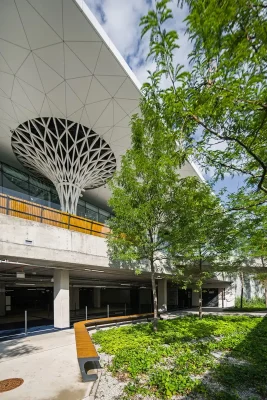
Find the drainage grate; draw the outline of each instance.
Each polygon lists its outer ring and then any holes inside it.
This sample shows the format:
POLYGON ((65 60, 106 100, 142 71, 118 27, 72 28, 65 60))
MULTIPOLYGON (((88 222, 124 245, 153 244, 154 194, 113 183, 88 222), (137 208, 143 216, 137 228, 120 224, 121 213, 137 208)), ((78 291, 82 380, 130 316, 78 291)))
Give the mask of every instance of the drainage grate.
POLYGON ((12 390, 18 387, 24 383, 24 380, 20 378, 10 378, 12 379, 7 379, 0 381, 0 393, 12 390))

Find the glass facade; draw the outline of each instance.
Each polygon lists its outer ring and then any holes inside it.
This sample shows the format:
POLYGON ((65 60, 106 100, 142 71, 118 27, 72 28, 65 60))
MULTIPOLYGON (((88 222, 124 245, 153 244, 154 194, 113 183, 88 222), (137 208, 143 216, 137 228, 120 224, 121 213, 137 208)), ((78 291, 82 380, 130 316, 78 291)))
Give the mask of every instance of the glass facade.
MULTIPOLYGON (((60 210, 60 202, 56 191, 53 185, 48 181, 44 181, 33 176, 20 171, 17 169, 6 164, 0 162, 0 193, 16 197, 43 205, 49 207, 60 210)), ((102 223, 105 223, 110 216, 110 213, 95 206, 81 199, 78 201, 77 215, 86 218, 102 223)))

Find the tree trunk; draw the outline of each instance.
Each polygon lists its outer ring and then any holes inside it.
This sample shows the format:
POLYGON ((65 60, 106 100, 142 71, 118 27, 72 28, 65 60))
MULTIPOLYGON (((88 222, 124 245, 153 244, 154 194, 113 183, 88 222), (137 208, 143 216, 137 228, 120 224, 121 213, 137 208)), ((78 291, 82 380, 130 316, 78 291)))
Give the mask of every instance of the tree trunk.
POLYGON ((243 309, 243 301, 244 285, 244 277, 243 272, 240 273, 241 289, 241 295, 240 304, 240 308, 243 309))
POLYGON ((267 309, 267 287, 265 287, 265 306, 267 309))
POLYGON ((199 264, 199 270, 200 274, 201 286, 199 286, 199 293, 198 291, 199 297, 199 319, 202 319, 203 314, 202 305, 202 260, 200 257, 199 264))
POLYGON ((199 290, 198 294, 199 292, 199 317, 201 320, 203 315, 202 304, 202 287, 200 287, 199 290))
POLYGON ((153 298, 154 314, 153 325, 153 329, 156 333, 157 330, 158 318, 158 303, 157 298, 156 283, 155 278, 154 261, 152 260, 150 260, 151 268, 151 276, 152 288, 153 298))

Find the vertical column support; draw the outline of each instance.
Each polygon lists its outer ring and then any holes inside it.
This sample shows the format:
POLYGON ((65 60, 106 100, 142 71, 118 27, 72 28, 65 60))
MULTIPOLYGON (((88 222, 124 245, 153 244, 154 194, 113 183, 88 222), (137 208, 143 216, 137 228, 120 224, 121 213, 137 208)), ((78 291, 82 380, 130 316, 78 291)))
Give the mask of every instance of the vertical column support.
POLYGON ((101 293, 100 288, 94 288, 93 291, 93 295, 94 307, 96 308, 100 308, 101 306, 101 293))
POLYGON ((165 312, 167 312, 167 279, 160 279, 162 280, 158 280, 158 311, 162 313, 165 312))
POLYGON ((70 325, 70 310, 69 287, 69 271, 56 269, 54 271, 54 327, 59 329, 68 328, 70 325))
POLYGON ((5 288, 5 284, 2 284, 1 282, 0 287, 0 316, 5 316, 6 312, 6 305, 5 288))

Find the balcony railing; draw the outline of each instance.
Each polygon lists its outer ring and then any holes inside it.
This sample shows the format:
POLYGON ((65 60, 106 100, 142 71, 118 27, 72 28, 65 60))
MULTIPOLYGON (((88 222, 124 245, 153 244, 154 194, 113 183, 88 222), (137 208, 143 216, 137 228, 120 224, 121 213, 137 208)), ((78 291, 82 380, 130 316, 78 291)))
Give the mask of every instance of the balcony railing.
POLYGON ((105 238, 110 230, 106 225, 77 216, 63 212, 28 201, 23 200, 15 197, 0 194, 0 213, 25 219, 43 223, 58 227, 67 229, 105 238))

